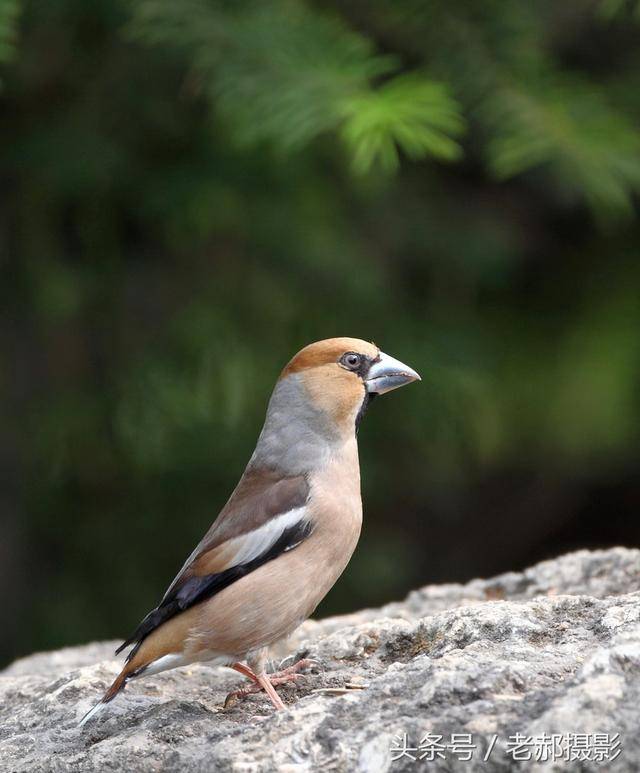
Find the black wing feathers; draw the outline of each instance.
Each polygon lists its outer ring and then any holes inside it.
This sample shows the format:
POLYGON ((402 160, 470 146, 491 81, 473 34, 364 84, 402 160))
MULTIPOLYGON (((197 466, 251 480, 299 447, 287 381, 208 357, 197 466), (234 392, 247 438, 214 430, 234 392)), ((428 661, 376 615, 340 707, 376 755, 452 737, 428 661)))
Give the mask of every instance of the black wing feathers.
POLYGON ((170 592, 162 601, 160 605, 149 613, 141 622, 132 636, 128 639, 116 650, 116 654, 135 642, 135 645, 127 657, 127 662, 133 657, 144 640, 150 633, 172 617, 201 602, 212 597, 239 579, 282 554, 296 547, 311 534, 313 527, 309 521, 302 520, 285 529, 277 540, 261 554, 247 562, 233 566, 221 572, 202 576, 193 576, 170 592))

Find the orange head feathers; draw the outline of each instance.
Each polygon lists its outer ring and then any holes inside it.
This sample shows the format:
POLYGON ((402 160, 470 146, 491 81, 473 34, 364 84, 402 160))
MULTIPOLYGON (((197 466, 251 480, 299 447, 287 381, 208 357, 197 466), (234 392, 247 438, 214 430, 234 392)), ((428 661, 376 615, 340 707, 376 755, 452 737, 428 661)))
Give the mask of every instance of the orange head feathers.
POLYGON ((295 355, 281 373, 280 383, 292 377, 299 379, 313 407, 323 413, 329 420, 330 425, 341 433, 353 432, 373 395, 380 394, 419 379, 419 375, 412 369, 382 352, 375 344, 353 338, 341 337, 324 340, 308 345, 295 355))

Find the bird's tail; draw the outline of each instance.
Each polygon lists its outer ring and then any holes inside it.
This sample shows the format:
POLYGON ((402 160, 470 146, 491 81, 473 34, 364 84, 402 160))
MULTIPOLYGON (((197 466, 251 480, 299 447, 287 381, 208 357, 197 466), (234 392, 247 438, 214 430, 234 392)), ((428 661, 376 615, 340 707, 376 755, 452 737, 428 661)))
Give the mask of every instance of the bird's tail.
POLYGON ((101 700, 85 714, 79 723, 80 728, 88 722, 105 708, 106 704, 110 702, 118 693, 122 691, 131 675, 127 666, 125 667, 107 690, 101 700))

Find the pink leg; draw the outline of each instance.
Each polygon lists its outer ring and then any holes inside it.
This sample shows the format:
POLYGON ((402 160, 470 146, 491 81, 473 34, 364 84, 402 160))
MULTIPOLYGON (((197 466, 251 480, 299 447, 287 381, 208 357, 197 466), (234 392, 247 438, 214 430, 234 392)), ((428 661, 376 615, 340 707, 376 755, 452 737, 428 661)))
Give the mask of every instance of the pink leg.
POLYGON ((261 685, 269 697, 276 710, 284 710, 285 706, 275 689, 268 675, 264 672, 257 675, 258 680, 261 685))
POLYGON ((257 674, 246 664, 239 662, 233 663, 230 667, 249 678, 254 684, 230 693, 225 700, 225 707, 233 698, 239 698, 264 690, 277 710, 283 710, 285 706, 273 686, 296 680, 300 677, 299 671, 313 663, 309 660, 303 659, 285 669, 268 675, 264 671, 257 674))
POLYGON ((294 681, 299 676, 299 672, 318 663, 308 658, 304 658, 284 669, 282 669, 270 675, 271 679, 274 684, 279 684, 288 681, 294 681))
POLYGON ((237 671, 253 681, 259 683, 258 677, 251 668, 247 665, 241 662, 236 662, 232 664, 229 667, 237 671))

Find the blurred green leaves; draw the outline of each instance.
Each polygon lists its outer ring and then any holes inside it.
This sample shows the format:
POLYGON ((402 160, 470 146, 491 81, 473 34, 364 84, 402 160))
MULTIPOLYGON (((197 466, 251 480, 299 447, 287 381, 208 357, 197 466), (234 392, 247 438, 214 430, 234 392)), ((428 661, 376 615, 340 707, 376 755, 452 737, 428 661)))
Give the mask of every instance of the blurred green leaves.
POLYGON ((413 161, 429 156, 445 160, 458 160, 462 154, 460 146, 453 138, 461 134, 464 124, 459 107, 445 86, 414 75, 394 77, 379 88, 345 100, 344 111, 346 118, 339 131, 351 153, 353 166, 357 172, 364 173, 378 165, 387 171, 394 171, 398 165, 398 148, 413 161))
POLYGON ((575 77, 566 77, 560 82, 548 81, 542 91, 527 90, 523 87, 498 90, 484 108, 494 132, 487 146, 488 164, 499 179, 506 179, 541 165, 546 165, 562 187, 573 193, 583 195, 597 215, 631 215, 633 211, 633 194, 640 191, 640 132, 626 117, 608 105, 602 93, 595 86, 575 77))
POLYGON ((568 75, 545 43, 545 24, 554 25, 554 14, 546 7, 535 12, 512 0, 482 9, 464 1, 455 10, 436 0, 421 5, 399 4, 392 12, 385 8, 379 38, 398 41, 405 34, 410 42, 408 48, 381 52, 375 42, 349 24, 350 9, 339 4, 331 12, 300 0, 273 0, 236 5, 218 0, 191 0, 180 5, 166 0, 134 0, 131 30, 137 40, 181 51, 193 72, 192 87, 203 90, 238 144, 249 147, 267 145, 284 154, 300 150, 325 134, 335 132, 345 144, 354 171, 360 175, 375 169, 394 172, 402 155, 413 161, 426 158, 455 162, 464 158, 460 141, 467 119, 479 122, 483 130, 481 154, 494 177, 504 181, 539 168, 558 182, 558 191, 568 200, 582 197, 601 221, 632 215, 634 195, 640 188, 640 141, 635 120, 607 102, 602 88, 577 74, 568 75))
POLYGON ((8 62, 14 56, 17 39, 17 28, 22 4, 21 0, 0 0, 0 64, 8 62))
POLYGON ((604 20, 610 20, 618 16, 623 16, 631 19, 637 22, 640 21, 640 2, 637 0, 600 0, 599 5, 599 12, 604 20))
POLYGON ((329 131, 337 131, 348 149, 355 170, 361 174, 376 166, 390 172, 397 167, 399 150, 414 160, 429 156, 445 160, 459 159, 461 150, 455 139, 462 132, 463 122, 458 104, 444 85, 418 75, 391 77, 401 67, 398 57, 377 54, 371 41, 348 28, 336 15, 321 14, 305 3, 285 0, 245 4, 240 8, 217 2, 192 2, 188 8, 169 2, 143 0, 135 5, 131 34, 147 43, 162 44, 187 50, 197 83, 207 92, 230 128, 234 141, 247 147, 267 143, 283 153, 298 150, 329 131))

